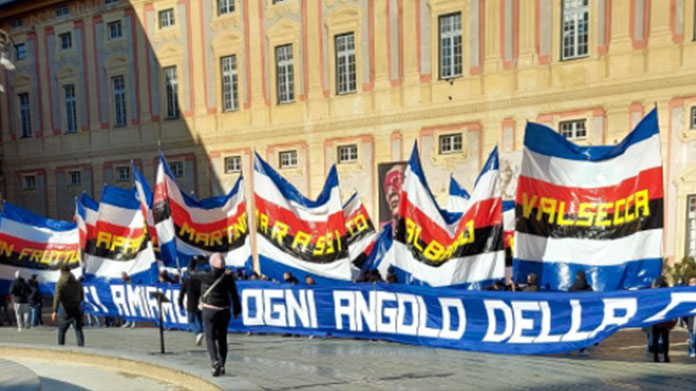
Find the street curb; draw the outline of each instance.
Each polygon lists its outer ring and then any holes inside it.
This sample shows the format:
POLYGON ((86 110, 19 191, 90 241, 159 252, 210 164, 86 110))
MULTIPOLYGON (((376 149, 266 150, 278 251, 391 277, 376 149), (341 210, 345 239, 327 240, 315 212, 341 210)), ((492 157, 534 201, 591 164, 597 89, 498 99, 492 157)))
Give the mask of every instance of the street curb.
POLYGON ((188 368, 167 361, 156 356, 148 356, 113 350, 86 348, 78 348, 23 344, 0 343, 0 356, 10 359, 14 358, 21 358, 51 361, 60 361, 105 367, 135 375, 170 383, 192 390, 261 390, 258 386, 237 377, 228 376, 212 379, 208 371, 203 371, 196 368, 188 368))

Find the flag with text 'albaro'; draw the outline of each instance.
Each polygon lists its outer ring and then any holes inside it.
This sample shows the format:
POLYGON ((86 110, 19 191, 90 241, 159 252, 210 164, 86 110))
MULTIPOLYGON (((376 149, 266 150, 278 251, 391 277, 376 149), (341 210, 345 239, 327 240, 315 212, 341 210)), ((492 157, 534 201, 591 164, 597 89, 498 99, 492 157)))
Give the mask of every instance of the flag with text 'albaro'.
POLYGON ((438 287, 443 286, 454 286, 472 289, 480 288, 504 277, 504 261, 501 199, 498 172, 498 159, 497 148, 492 151, 479 176, 464 211, 451 212, 440 209, 427 184, 418 154, 417 145, 414 145, 402 188, 397 225, 392 247, 394 254, 392 261, 400 282, 438 287))
POLYGON ((21 271, 23 278, 28 279, 31 274, 37 274, 43 291, 47 284, 55 283, 59 277, 59 268, 64 264, 69 264, 78 278, 81 274, 80 263, 80 238, 77 223, 43 218, 10 203, 4 202, 0 219, 0 285, 8 285, 14 279, 14 275, 17 270, 21 271))
MULTIPOLYGON (((181 190, 178 186, 164 156, 160 154, 160 160, 156 177, 155 191, 152 200, 152 216, 163 263, 167 267, 177 267, 176 257, 185 262, 195 255, 210 255, 216 252, 221 253, 229 268, 245 268, 251 271, 251 249, 243 181, 241 175, 231 190, 225 195, 199 200, 181 190)), ((185 267, 186 263, 180 262, 180 267, 185 267)), ((147 189, 143 184, 140 188, 147 189)))
POLYGON ((156 268, 155 256, 146 230, 145 219, 140 208, 135 189, 124 189, 106 185, 99 203, 93 228, 90 228, 90 219, 91 209, 86 204, 78 202, 77 211, 77 223, 86 234, 86 241, 84 249, 84 259, 86 279, 120 280, 123 272, 127 273, 135 283, 146 283, 155 282, 153 272, 156 268))
POLYGON ((316 200, 308 200, 257 154, 255 154, 254 167, 254 177, 255 213, 257 236, 257 246, 261 273, 273 279, 282 281, 284 272, 289 272, 302 281, 306 275, 313 275, 318 282, 330 280, 337 281, 350 281, 352 276, 348 245, 348 235, 339 191, 337 170, 332 166, 323 189, 316 200))
POLYGON ((352 264, 358 268, 361 268, 374 245, 377 238, 377 232, 357 191, 356 191, 343 206, 343 212, 346 225, 349 256, 352 264))
POLYGON ((541 284, 552 289, 564 290, 572 286, 577 271, 584 271, 593 290, 604 291, 647 286, 661 273, 663 234, 663 179, 660 136, 656 109, 654 108, 619 145, 579 147, 551 129, 540 124, 528 123, 525 136, 523 158, 516 194, 516 225, 514 245, 514 273, 516 281, 523 281, 530 272, 536 273, 541 284))

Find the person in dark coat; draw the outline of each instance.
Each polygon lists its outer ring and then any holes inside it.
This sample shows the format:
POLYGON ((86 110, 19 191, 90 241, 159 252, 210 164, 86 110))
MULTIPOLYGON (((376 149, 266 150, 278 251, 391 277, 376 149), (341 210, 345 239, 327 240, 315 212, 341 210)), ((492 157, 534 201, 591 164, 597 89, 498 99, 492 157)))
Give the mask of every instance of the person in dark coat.
MULTIPOLYGON (((670 362, 669 353, 669 335, 671 330, 675 327, 677 321, 676 319, 672 319, 652 325, 652 340, 654 362, 659 362, 659 353, 658 344, 661 338, 663 348, 664 360, 665 364, 670 362)), ((653 284, 653 288, 668 288, 669 286, 664 278, 661 276, 657 278, 653 284)))
POLYGON ((569 289, 570 292, 593 291, 592 287, 588 284, 585 271, 580 270, 576 274, 575 280, 573 284, 569 289))
POLYGON ((211 267, 209 271, 191 272, 191 278, 199 279, 201 283, 201 301, 206 343, 212 367, 212 375, 215 377, 225 374, 225 366, 227 354, 227 328, 230 322, 231 310, 235 318, 241 313, 241 306, 233 274, 225 269, 225 261, 221 254, 215 253, 210 256, 209 263, 211 267))
MULTIPOLYGON (((196 345, 200 345, 204 337, 203 330, 203 323, 202 312, 198 307, 199 301, 201 294, 201 283, 200 279, 188 277, 187 275, 182 282, 178 299, 179 308, 184 308, 184 297, 186 297, 186 307, 188 324, 195 336, 195 341, 196 345)), ((196 264, 200 261, 198 256, 191 259, 188 266, 188 273, 195 272, 196 264)))
POLYGON ((29 303, 31 310, 31 326, 36 327, 43 324, 41 317, 42 299, 38 281, 38 274, 33 274, 28 282, 30 289, 29 299, 29 303))
POLYGON ((22 331, 23 328, 30 328, 30 319, 29 302, 30 288, 28 284, 18 269, 15 273, 15 278, 10 287, 10 292, 14 306, 18 329, 18 331, 22 331))
POLYGON ((294 285, 298 285, 299 283, 298 279, 289 272, 285 272, 283 276, 284 282, 287 283, 294 285))
POLYGON ((527 277, 527 284, 525 288, 522 290, 525 292, 538 292, 539 290, 537 275, 534 273, 529 273, 527 277))
POLYGON ((65 334, 71 323, 75 331, 78 346, 84 346, 84 335, 82 329, 82 323, 83 315, 81 309, 81 305, 84 299, 84 293, 82 285, 72 274, 69 265, 65 264, 60 267, 61 275, 56 285, 53 306, 52 320, 55 322, 58 315, 58 307, 63 306, 58 324, 58 345, 65 345, 65 334))

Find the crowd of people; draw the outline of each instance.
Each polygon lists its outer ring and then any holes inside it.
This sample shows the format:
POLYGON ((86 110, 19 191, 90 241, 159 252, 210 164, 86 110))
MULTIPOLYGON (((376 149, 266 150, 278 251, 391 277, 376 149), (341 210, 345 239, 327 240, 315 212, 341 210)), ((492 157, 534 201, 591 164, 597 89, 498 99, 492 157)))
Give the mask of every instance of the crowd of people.
MULTIPOLYGON (((159 277, 159 282, 166 284, 181 284, 178 299, 179 308, 186 309, 188 324, 194 335, 195 345, 201 345, 204 338, 211 362, 211 371, 214 377, 224 374, 227 354, 227 326, 233 314, 236 318, 241 312, 241 305, 234 280, 270 280, 266 277, 255 272, 247 273, 243 268, 233 272, 225 268, 224 258, 216 253, 209 257, 197 256, 190 260, 183 279, 177 274, 171 275, 164 270, 159 277), (207 264, 210 268, 201 268, 207 264)), ((57 326, 57 340, 60 345, 64 344, 66 331, 72 326, 79 346, 84 346, 83 324, 99 327, 101 323, 99 318, 83 310, 84 294, 81 276, 78 280, 65 265, 60 270, 60 277, 56 284, 52 308, 51 319, 57 326)), ((42 304, 43 300, 36 273, 27 280, 18 270, 10 287, 9 297, 0 297, 0 325, 13 324, 7 304, 12 303, 17 330, 21 331, 42 325, 42 304)), ((668 320, 643 329, 647 336, 647 351, 657 363, 661 352, 664 362, 670 362, 669 353, 670 332, 678 323, 687 329, 689 334, 688 349, 689 357, 696 358, 696 315, 680 319, 668 320)), ((540 292, 537 274, 529 273, 525 284, 504 283, 500 281, 483 289, 491 291, 507 291, 540 292)), ((395 269, 390 268, 385 281, 377 270, 366 270, 357 282, 368 283, 399 283, 395 269)), ((588 282, 584 271, 578 271, 569 292, 592 292, 592 287, 588 282)), ((286 271, 282 283, 300 285, 298 278, 286 271)), ((659 277, 651 287, 657 289, 669 287, 664 277, 659 277)), ((119 319, 106 317, 102 319, 104 326, 118 326, 119 319)), ((684 285, 696 286, 696 275, 680 282, 684 285)), ((307 275, 303 281, 304 285, 317 285, 312 275, 307 275)), ((123 272, 121 278, 124 283, 133 283, 129 275, 123 272)), ((130 321, 122 322, 121 327, 134 327, 135 323, 130 321)), ((585 349, 580 349, 580 355, 586 354, 585 349)))

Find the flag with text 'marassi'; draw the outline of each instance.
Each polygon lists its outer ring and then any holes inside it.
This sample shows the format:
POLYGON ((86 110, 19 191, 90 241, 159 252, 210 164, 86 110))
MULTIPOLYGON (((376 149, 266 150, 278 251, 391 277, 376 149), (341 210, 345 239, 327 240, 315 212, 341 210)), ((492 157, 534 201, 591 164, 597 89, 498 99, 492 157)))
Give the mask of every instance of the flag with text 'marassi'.
POLYGON ((528 123, 525 136, 523 158, 516 196, 516 226, 514 242, 514 274, 517 281, 523 282, 529 273, 536 273, 541 284, 551 289, 565 290, 571 286, 578 271, 584 271, 592 289, 602 291, 649 286, 653 280, 661 274, 663 234, 663 178, 660 137, 656 109, 653 109, 620 144, 609 146, 578 146, 544 125, 528 123))

